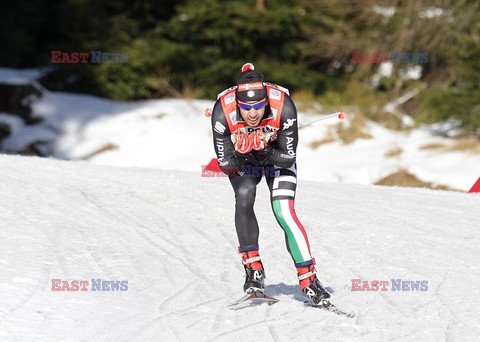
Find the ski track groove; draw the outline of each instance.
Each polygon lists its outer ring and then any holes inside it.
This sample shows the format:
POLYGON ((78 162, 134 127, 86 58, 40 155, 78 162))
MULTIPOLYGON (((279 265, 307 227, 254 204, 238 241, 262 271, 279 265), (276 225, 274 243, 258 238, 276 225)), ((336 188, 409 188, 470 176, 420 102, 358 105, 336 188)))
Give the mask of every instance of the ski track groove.
POLYGON ((192 259, 191 255, 191 251, 189 251, 181 244, 176 241, 171 230, 167 229, 167 233, 171 236, 171 240, 164 237, 163 238, 174 247, 181 252, 181 255, 185 256, 185 261, 182 257, 181 262, 198 278, 207 281, 211 285, 216 286, 216 282, 207 277, 203 271, 196 265, 196 260, 192 259))
MULTIPOLYGON (((144 239, 155 247, 162 251, 166 255, 174 258, 185 266, 185 268, 191 272, 196 278, 207 280, 211 284, 215 283, 213 281, 204 276, 202 271, 197 266, 193 267, 194 263, 191 258, 187 258, 187 262, 181 257, 174 256, 171 252, 161 246, 147 235, 148 233, 163 241, 179 250, 181 255, 185 256, 190 254, 183 246, 179 244, 173 239, 172 240, 166 239, 164 235, 159 236, 158 231, 153 231, 153 230, 131 215, 128 215, 125 211, 121 212, 115 212, 114 214, 110 213, 111 216, 122 223, 128 223, 124 220, 119 220, 119 215, 130 220, 127 220, 133 222, 135 226, 144 230, 143 233, 138 230, 135 231, 144 239)), ((166 232, 173 238, 172 234, 168 228, 170 225, 167 221, 160 217, 156 217, 167 229, 163 230, 166 232)), ((99 206, 101 210, 108 212, 103 206, 99 206)))
POLYGON ((177 340, 177 341, 181 342, 184 340, 180 339, 180 338, 177 332, 174 328, 175 327, 173 327, 169 325, 167 325, 168 328, 173 334, 177 340))
POLYGON ((213 334, 215 330, 219 329, 219 327, 223 324, 219 321, 222 319, 224 319, 225 315, 224 311, 226 310, 226 307, 225 307, 221 305, 217 308, 215 315, 215 318, 210 329, 210 335, 212 335, 213 334))
POLYGON ((445 329, 445 335, 444 333, 445 341, 450 341, 449 332, 449 331, 451 327, 451 323, 449 323, 445 329))
POLYGON ((273 307, 269 306, 266 311, 267 323, 268 331, 274 342, 280 341, 276 333, 275 332, 275 327, 270 324, 270 321, 272 308, 273 307))
MULTIPOLYGON (((64 255, 59 249, 58 245, 60 235, 57 228, 53 228, 54 231, 53 238, 51 233, 47 228, 44 233, 49 244, 48 248, 53 251, 53 255, 56 261, 56 263, 65 274, 67 274, 67 272, 62 261, 65 261, 64 255)), ((3 322, 10 317, 5 318, 7 315, 12 316, 21 309, 27 305, 38 292, 41 289, 27 289, 29 291, 21 301, 12 308, 11 308, 2 315, 2 322, 3 322)), ((53 264, 47 266, 48 271, 48 275, 51 276, 51 270, 53 264)), ((42 283, 40 280, 38 287, 42 288, 42 283)), ((47 277, 45 284, 48 286, 49 282, 47 277)), ((64 216, 67 216, 61 211, 58 212, 64 216)))
MULTIPOLYGON (((156 217, 161 220, 166 232, 171 236, 167 239, 164 234, 160 237, 157 231, 152 231, 152 229, 136 219, 124 212, 113 212, 102 204, 98 204, 98 200, 84 193, 82 194, 103 213, 107 213, 118 222, 125 224, 132 221, 138 227, 143 228, 143 232, 136 230, 137 234, 149 243, 167 255, 173 257, 182 263, 195 277, 205 279, 211 284, 214 282, 206 276, 198 277, 198 274, 204 274, 198 267, 190 267, 195 264, 187 258, 187 262, 180 258, 174 256, 166 250, 157 242, 152 239, 152 236, 165 242, 179 251, 181 255, 189 255, 187 249, 177 242, 170 229, 167 228, 171 225, 165 219, 156 217), (125 219, 120 219, 121 216, 125 219)), ((165 306, 172 302, 197 281, 195 279, 173 295, 164 300, 158 308, 161 312, 165 306)), ((194 308, 208 303, 212 303, 222 299, 221 297, 195 304, 191 306, 170 312, 169 315, 181 315, 183 312, 190 311, 194 308)), ((212 328, 221 324, 220 321, 225 317, 222 313, 222 306, 218 307, 215 320, 212 325, 212 328)), ((270 335, 273 341, 278 341, 278 337, 275 332, 275 328, 268 323, 267 327, 270 335)), ((209 240, 209 236, 199 229, 193 223, 193 231, 206 240, 209 240)), ((149 327, 156 321, 165 317, 166 314, 154 319, 142 327, 139 331, 149 327)), ((229 238, 226 237, 222 230, 221 236, 234 248, 229 238)), ((171 329, 176 338, 180 341, 182 341, 178 332, 171 329)), ((270 317, 271 308, 267 308, 267 317, 270 317)), ((134 336, 135 334, 130 335, 134 336)))
MULTIPOLYGON (((219 334, 208 340, 209 341, 213 341, 225 336, 229 335, 248 328, 259 325, 264 324, 269 322, 269 321, 265 320, 261 320, 256 322, 245 325, 239 327, 234 329, 227 332, 223 332, 219 334)), ((272 320, 270 322, 277 321, 279 320, 272 320)))
MULTIPOLYGON (((73 332, 57 326, 57 320, 76 318, 62 314, 91 314, 91 303, 108 311, 102 314, 106 321, 93 321, 97 316, 90 315, 91 331, 78 332, 77 338, 106 340, 115 336, 136 340, 141 335, 153 338, 166 336, 178 341, 205 340, 212 341, 235 340, 246 334, 263 340, 282 341, 290 333, 295 338, 303 339, 338 336, 390 340, 411 340, 432 333, 446 341, 457 339, 463 335, 472 338, 478 326, 471 317, 462 316, 462 311, 475 312, 475 304, 459 293, 455 283, 461 273, 474 270, 454 270, 455 265, 444 260, 434 269, 415 263, 415 258, 423 253, 403 256, 399 253, 387 260, 382 260, 381 255, 388 255, 388 248, 378 248, 378 256, 367 249, 361 251, 360 262, 354 261, 352 268, 342 263, 351 252, 334 245, 321 246, 327 260, 334 265, 332 271, 325 270, 330 279, 357 273, 355 267, 369 275, 377 273, 424 275, 434 274, 434 280, 441 279, 432 295, 418 303, 411 305, 389 292, 379 292, 355 299, 367 314, 363 315, 358 311, 355 319, 345 323, 339 323, 327 313, 317 315, 308 309, 300 310, 300 303, 282 303, 239 314, 233 314, 220 302, 234 292, 236 275, 241 265, 230 254, 230 247, 235 248, 235 230, 228 231, 229 226, 208 222, 220 220, 220 216, 206 214, 208 208, 194 203, 195 191, 174 204, 173 208, 164 205, 160 197, 137 192, 126 192, 127 185, 121 184, 121 188, 104 187, 77 189, 71 183, 65 187, 67 201, 57 201, 62 195, 54 186, 28 187, 12 199, 19 203, 26 194, 28 201, 35 201, 34 190, 40 193, 49 189, 45 202, 32 208, 33 213, 45 214, 46 221, 30 215, 27 227, 20 234, 38 226, 38 242, 44 244, 37 249, 33 237, 25 240, 28 258, 12 263, 14 272, 29 274, 35 283, 19 284, 9 304, 14 317, 5 319, 8 311, 3 311, 0 330, 16 323, 28 323, 23 315, 34 314, 36 310, 42 310, 33 323, 47 326, 52 330, 32 336, 44 339, 51 333, 67 337, 73 332), (89 296, 85 307, 77 306, 77 299, 46 302, 43 284, 49 284, 49 277, 68 278, 88 273, 92 269, 107 275, 122 271, 136 278, 138 272, 144 279, 144 284, 139 293, 127 293, 148 297, 150 305, 116 314, 112 305, 111 310, 100 300, 89 296), (301 331, 304 321, 313 319, 322 330, 312 335, 307 335, 301 331), (179 205, 186 201, 192 213, 191 217, 179 205), (199 259, 194 245, 206 250, 199 259), (430 331, 422 331, 421 324, 433 322, 438 315, 438 323, 422 326, 430 331), (212 263, 225 265, 220 270, 212 269, 212 263), (72 189, 81 193, 84 200, 72 194, 72 189), (170 274, 159 271, 178 271, 170 280, 170 274), (37 265, 30 262, 39 254, 37 265), (15 270, 18 265, 26 265, 25 269, 15 270), (160 295, 155 296, 155 289, 160 289, 160 295), (160 201, 164 207, 156 211, 160 201), (72 308, 63 307, 68 302, 72 308), (124 335, 119 335, 128 327, 124 335)), ((463 247, 465 254, 475 255, 474 245, 464 246, 462 240, 453 240, 448 246, 453 250, 463 247)), ((428 259, 440 258, 446 248, 440 248, 430 255, 428 259)), ((285 263, 274 257, 271 262, 272 267, 285 267, 285 263)), ((416 234, 415 226, 406 224, 405 233, 416 234)), ((297 299, 288 291, 280 296, 288 297, 285 302, 297 299)), ((424 245, 426 251, 436 244, 438 237, 433 237, 432 244, 424 245)), ((286 272, 276 270, 275 277, 286 277, 286 272)), ((272 255, 278 254, 279 247, 272 244, 272 255)), ((370 246, 379 247, 377 235, 370 246)), ((175 182, 169 186, 176 187, 180 182, 173 176, 175 182)), ((460 258, 463 267, 468 266, 467 260, 460 258)), ((402 239, 398 245, 409 250, 402 239)), ((418 252, 420 244, 414 245, 411 249, 418 252)), ((424 232, 420 237, 426 240, 428 232, 424 232)), ((181 197, 186 193, 174 193, 181 197)), ((364 229, 373 229, 372 224, 364 229)), ((39 183, 44 179, 33 179, 39 183)), ((34 329, 44 328, 37 325, 34 329)))
MULTIPOLYGON (((105 214, 107 214, 110 218, 115 217, 106 210, 104 206, 99 204, 99 200, 92 195, 86 193, 80 189, 77 189, 80 194, 86 199, 87 203, 93 204, 97 209, 96 221, 91 223, 89 226, 88 221, 85 223, 81 223, 87 228, 84 230, 80 230, 80 233, 84 239, 84 245, 85 249, 90 255, 92 260, 101 272, 107 276, 117 273, 110 270, 112 266, 108 265, 98 257, 98 250, 93 249, 90 243, 86 243, 85 236, 85 231, 87 232, 91 231, 93 227, 99 226, 103 222, 113 230, 117 230, 113 234, 125 241, 123 235, 117 233, 118 229, 111 225, 112 221, 107 218, 105 214)), ((105 237, 103 233, 96 233, 92 235, 91 239, 95 241, 95 246, 100 246, 104 245, 105 237)), ((86 208, 77 211, 84 213, 83 217, 89 218, 92 211, 86 208)))
MULTIPOLYGON (((157 238, 161 241, 163 237, 159 237, 157 233, 152 231, 149 227, 145 225, 132 216, 118 211, 113 212, 110 208, 98 203, 98 200, 94 200, 91 196, 84 194, 90 201, 92 203, 97 206, 102 213, 107 213, 111 218, 120 223, 124 225, 131 226, 130 221, 132 222, 135 227, 143 228, 143 232, 138 229, 133 231, 136 234, 144 240, 160 251, 166 256, 172 257, 184 265, 194 276, 198 277, 195 273, 196 270, 194 270, 180 257, 173 255, 170 251, 163 247, 157 242, 152 239, 148 234, 149 233, 157 238), (121 220, 122 217, 128 220, 121 220)), ((118 234, 116 235, 122 236, 122 234, 118 234)))
POLYGON ((218 297, 216 298, 210 299, 202 302, 193 304, 194 305, 189 306, 176 310, 173 312, 174 314, 179 313, 177 314, 182 314, 187 311, 189 311, 195 308, 202 306, 206 304, 214 303, 218 301, 223 299, 223 297, 218 297))
MULTIPOLYGON (((170 321, 179 318, 184 315, 185 312, 191 313, 194 308, 207 304, 213 303, 222 299, 221 297, 217 298, 211 299, 182 308, 171 311, 166 310, 158 316, 152 319, 146 323, 142 325, 133 333, 130 336, 127 340, 133 339, 136 336, 142 331, 152 327, 156 326, 158 321, 161 321, 166 318, 170 321)), ((162 306, 167 305, 176 298, 187 289, 188 289, 191 284, 187 284, 187 285, 177 292, 163 301, 158 308, 158 311, 163 311, 162 306)), ((178 335, 174 332, 177 337, 178 340, 178 335)), ((199 321, 204 319, 202 317, 199 321)))
MULTIPOLYGON (((95 221, 89 219, 94 209, 81 205, 77 206, 76 210, 81 216, 85 218, 85 221, 80 222, 73 221, 72 228, 80 234, 82 241, 83 251, 87 253, 94 266, 92 271, 96 273, 100 272, 101 275, 110 276, 114 277, 118 275, 118 268, 116 264, 111 262, 107 265, 106 261, 98 257, 98 250, 93 249, 91 245, 100 246, 107 245, 111 243, 106 237, 102 230, 94 232, 96 233, 88 235, 92 230, 92 228, 100 226, 104 223, 114 231, 114 235, 118 237, 124 242, 129 243, 123 235, 118 233, 119 228, 115 229, 111 224, 113 215, 105 216, 110 213, 105 208, 105 207, 99 204, 97 199, 78 189, 77 190, 83 196, 88 204, 92 204, 96 209, 95 217, 95 221)), ((57 233, 53 234, 57 242, 55 244, 56 254, 61 256, 64 262, 57 262, 64 271, 67 278, 71 278, 71 272, 62 266, 66 264, 65 252, 65 248, 58 252, 58 246, 65 245, 64 243, 57 243, 62 236, 63 232, 57 233)), ((96 334, 96 338, 111 336, 112 327, 107 327, 107 331, 104 330, 100 335, 96 334)), ((128 322, 132 318, 127 316, 117 321, 118 326, 123 322, 128 322)), ((125 247, 121 243, 110 247, 117 250, 125 247)), ((126 253, 131 265, 134 265, 128 252, 126 253)), ((65 210, 61 210, 61 213, 70 212, 70 207, 65 210)), ((77 267, 78 261, 72 266, 77 267)), ((70 216, 63 215, 68 219, 70 216)))
POLYGON ((383 300, 392 308, 398 313, 402 315, 405 319, 407 316, 401 309, 396 306, 394 301, 388 298, 384 293, 380 292, 378 292, 378 293, 383 300))
MULTIPOLYGON (((380 291, 377 293, 382 300, 387 303, 390 308, 393 309, 391 310, 400 314, 404 317, 406 317, 405 313, 400 310, 387 298, 386 298, 385 294, 380 291)), ((351 266, 347 268, 359 279, 367 279, 357 270, 352 270, 351 266)), ((356 312, 356 316, 358 316, 359 316, 359 312, 356 312)), ((358 321, 358 317, 357 318, 358 321)))
POLYGON ((175 299, 182 293, 186 290, 196 282, 194 279, 193 281, 192 281, 188 283, 179 290, 174 293, 161 302, 158 308, 159 311, 161 311, 163 307, 175 299))
MULTIPOLYGON (((221 327, 222 323, 225 319, 225 312, 228 310, 225 303, 218 307, 215 314, 215 318, 212 323, 210 331, 210 335, 214 333, 214 331, 219 329, 221 327)), ((229 249, 225 249, 223 255, 223 259, 228 261, 228 263, 231 263, 232 267, 235 267, 234 261, 229 255, 229 249)), ((227 271, 228 267, 223 267, 221 272, 222 272, 220 277, 224 282, 228 277, 228 273, 227 271)), ((222 283, 222 287, 229 293, 233 292, 231 288, 229 289, 227 285, 222 283)), ((223 236, 223 231, 222 234, 223 236)))
MULTIPOLYGON (((208 280, 212 285, 214 282, 210 280, 203 275, 198 276, 201 274, 201 273, 198 268, 194 267, 192 267, 191 263, 189 263, 182 258, 183 257, 178 257, 174 255, 165 248, 163 247, 158 243, 152 240, 146 233, 140 232, 136 232, 145 240, 152 245, 157 248, 161 251, 167 256, 173 258, 182 264, 195 278, 199 279, 208 280)), ((168 245, 168 243, 164 238, 163 241, 165 241, 168 245)))
POLYGON ((447 332, 450 327, 452 323, 460 324, 462 326, 466 326, 449 307, 440 296, 439 291, 440 288, 443 284, 447 277, 448 273, 448 271, 446 271, 443 277, 443 278, 438 285, 435 290, 435 295, 445 309, 452 315, 453 321, 450 322, 447 327, 445 333, 447 333, 447 332))
POLYGON ((233 250, 237 249, 238 243, 236 247, 236 243, 231 241, 231 238, 227 237, 226 233, 220 229, 216 230, 220 232, 220 233, 228 244, 232 247, 233 250))
MULTIPOLYGON (((33 290, 29 290, 29 293, 25 295, 27 297, 24 299, 12 309, 10 309, 10 311, 9 315, 11 316, 28 303, 34 296, 37 292, 38 291, 33 290)), ((2 321, 4 320, 3 318, 2 321)))

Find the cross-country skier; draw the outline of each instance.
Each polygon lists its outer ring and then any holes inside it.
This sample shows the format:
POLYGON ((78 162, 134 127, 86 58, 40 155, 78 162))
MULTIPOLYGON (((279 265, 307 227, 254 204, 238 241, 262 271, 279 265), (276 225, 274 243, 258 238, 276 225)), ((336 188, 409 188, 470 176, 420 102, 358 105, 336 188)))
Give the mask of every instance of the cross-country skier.
POLYGON ((263 292, 265 273, 260 257, 258 244, 259 228, 253 207, 256 195, 256 187, 264 174, 270 191, 271 203, 274 215, 285 234, 287 248, 296 266, 301 290, 314 305, 331 296, 316 278, 315 262, 311 255, 310 247, 306 231, 294 211, 295 192, 297 183, 296 170, 296 151, 298 140, 297 114, 296 109, 287 89, 265 82, 262 74, 255 71, 251 62, 242 66, 242 72, 235 77, 236 85, 219 94, 212 113, 212 125, 214 145, 220 167, 223 172, 229 175, 229 180, 235 192, 235 223, 239 244, 239 249, 246 274, 244 292, 251 293, 258 291, 263 292))

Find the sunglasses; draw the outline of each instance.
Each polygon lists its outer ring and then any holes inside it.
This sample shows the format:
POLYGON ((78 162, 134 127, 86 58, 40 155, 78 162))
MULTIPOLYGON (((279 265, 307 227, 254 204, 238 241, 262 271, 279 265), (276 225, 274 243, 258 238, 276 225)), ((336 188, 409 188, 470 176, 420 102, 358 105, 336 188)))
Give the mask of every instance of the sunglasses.
POLYGON ((264 99, 252 104, 246 103, 239 101, 237 101, 239 107, 244 110, 248 111, 252 109, 258 110, 265 106, 266 102, 266 99, 264 99))

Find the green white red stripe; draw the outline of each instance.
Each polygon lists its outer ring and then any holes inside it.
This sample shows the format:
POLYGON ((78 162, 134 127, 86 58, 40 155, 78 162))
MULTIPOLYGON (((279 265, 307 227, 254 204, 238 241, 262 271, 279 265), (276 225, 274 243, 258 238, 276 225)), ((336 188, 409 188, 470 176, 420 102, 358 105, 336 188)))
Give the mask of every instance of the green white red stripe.
POLYGON ((294 199, 281 199, 273 201, 273 207, 275 215, 280 225, 285 232, 287 237, 287 243, 295 263, 299 263, 311 260, 310 246, 306 232, 303 226, 297 218, 294 208, 294 199))

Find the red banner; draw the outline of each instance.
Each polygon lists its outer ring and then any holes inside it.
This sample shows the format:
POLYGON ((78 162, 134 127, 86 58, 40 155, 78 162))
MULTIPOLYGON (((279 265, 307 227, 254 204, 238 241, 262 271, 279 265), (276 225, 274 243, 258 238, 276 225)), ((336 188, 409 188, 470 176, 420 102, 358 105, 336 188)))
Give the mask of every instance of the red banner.
POLYGON ((469 193, 480 193, 480 177, 469 191, 469 193))

